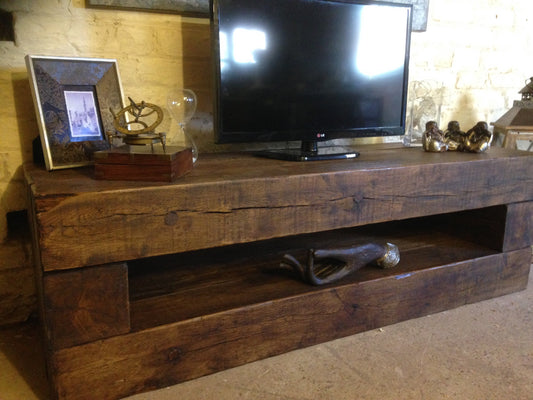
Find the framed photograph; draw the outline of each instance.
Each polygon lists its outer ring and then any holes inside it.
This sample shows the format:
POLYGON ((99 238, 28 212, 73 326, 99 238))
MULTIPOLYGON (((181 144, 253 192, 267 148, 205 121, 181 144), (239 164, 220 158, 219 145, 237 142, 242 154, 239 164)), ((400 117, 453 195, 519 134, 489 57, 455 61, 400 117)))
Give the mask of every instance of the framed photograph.
POLYGON ((427 30, 428 13, 429 5, 429 0, 377 0, 380 1, 385 1, 395 3, 411 4, 413 6, 412 11, 412 18, 413 16, 412 25, 412 31, 419 32, 423 32, 427 30))
POLYGON ((94 151, 109 149, 106 132, 113 131, 113 112, 118 113, 123 107, 123 94, 116 60, 108 59, 49 57, 27 55, 26 64, 39 127, 44 158, 47 170, 77 167, 92 164, 94 151))
MULTIPOLYGON (((200 17, 209 17, 209 0, 87 0, 88 7, 97 8, 105 8, 124 9, 182 14, 200 17)), ((412 31, 426 31, 428 15, 429 0, 377 0, 398 3, 405 3, 413 5, 413 20, 412 31)))
POLYGON ((118 9, 125 9, 149 11, 172 13, 203 17, 209 17, 209 0, 87 0, 87 4, 91 7, 99 8, 108 7, 118 9))

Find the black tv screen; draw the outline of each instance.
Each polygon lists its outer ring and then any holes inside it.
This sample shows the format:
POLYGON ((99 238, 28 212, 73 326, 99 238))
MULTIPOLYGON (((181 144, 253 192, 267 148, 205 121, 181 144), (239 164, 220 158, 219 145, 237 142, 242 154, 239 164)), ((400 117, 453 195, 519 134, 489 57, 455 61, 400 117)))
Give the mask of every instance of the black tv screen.
POLYGON ((310 143, 338 138, 366 137, 404 134, 411 24, 411 6, 398 4, 352 0, 212 0, 212 21, 216 92, 215 117, 216 138, 218 143, 245 142, 299 141, 310 143))

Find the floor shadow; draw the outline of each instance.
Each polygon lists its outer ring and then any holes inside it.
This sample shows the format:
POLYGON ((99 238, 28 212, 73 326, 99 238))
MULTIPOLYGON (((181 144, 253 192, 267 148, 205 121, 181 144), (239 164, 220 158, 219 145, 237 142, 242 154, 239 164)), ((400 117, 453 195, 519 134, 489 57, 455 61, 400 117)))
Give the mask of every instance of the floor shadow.
MULTIPOLYGON (((40 328, 37 320, 32 319, 28 322, 20 324, 0 328, 0 352, 11 364, 35 395, 35 398, 41 400, 47 400, 51 399, 49 386, 46 373, 44 352, 40 335, 40 328)), ((10 396, 14 396, 20 389, 18 382, 14 381, 7 386, 13 390, 13 393, 4 393, 1 395, 10 396)), ((4 370, 3 366, 0 370, 4 370)))

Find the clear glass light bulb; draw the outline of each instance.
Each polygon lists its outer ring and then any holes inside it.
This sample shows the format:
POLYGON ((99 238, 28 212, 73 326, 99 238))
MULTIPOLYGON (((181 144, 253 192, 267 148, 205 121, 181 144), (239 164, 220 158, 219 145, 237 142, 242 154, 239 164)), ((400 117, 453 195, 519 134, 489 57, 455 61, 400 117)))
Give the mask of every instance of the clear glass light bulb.
POLYGON ((187 123, 192 119, 196 111, 197 105, 197 99, 196 95, 192 90, 183 88, 173 88, 168 92, 167 99, 167 106, 171 115, 178 123, 185 138, 185 142, 187 146, 191 147, 193 155, 193 164, 198 160, 198 149, 192 137, 187 133, 185 128, 187 123))

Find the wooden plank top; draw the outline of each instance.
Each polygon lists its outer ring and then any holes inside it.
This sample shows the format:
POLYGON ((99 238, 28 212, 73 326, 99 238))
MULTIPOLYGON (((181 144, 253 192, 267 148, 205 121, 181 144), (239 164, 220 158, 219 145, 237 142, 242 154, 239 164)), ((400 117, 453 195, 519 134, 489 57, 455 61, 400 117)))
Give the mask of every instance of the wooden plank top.
POLYGON ((477 154, 451 152, 443 153, 427 153, 418 148, 405 148, 394 145, 360 146, 361 157, 353 160, 309 162, 295 162, 265 159, 246 154, 202 154, 192 172, 172 183, 162 183, 94 180, 92 168, 72 169, 48 172, 31 164, 25 165, 26 180, 29 184, 37 226, 42 266, 45 271, 87 266, 293 235, 484 207, 533 200, 533 157, 531 153, 493 147, 487 153, 477 154))

